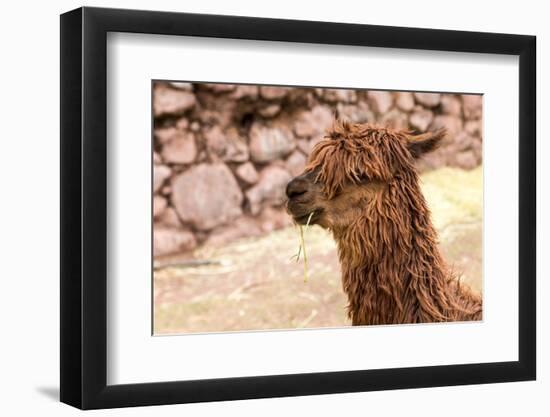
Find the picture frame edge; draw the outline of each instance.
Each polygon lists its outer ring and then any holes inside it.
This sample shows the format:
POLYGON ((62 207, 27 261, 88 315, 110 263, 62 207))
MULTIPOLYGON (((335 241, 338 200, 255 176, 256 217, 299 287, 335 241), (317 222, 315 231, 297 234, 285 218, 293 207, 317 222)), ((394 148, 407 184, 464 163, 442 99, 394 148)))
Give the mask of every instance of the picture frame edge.
POLYGON ((85 7, 61 14, 60 49, 60 158, 61 162, 60 261, 60 401, 81 409, 105 408, 336 393, 532 380, 536 379, 536 79, 536 36, 412 28, 230 16, 188 14, 85 7), (158 33, 150 28, 156 27, 164 34, 182 35, 182 29, 174 28, 173 21, 199 19, 201 24, 186 27, 194 37, 209 30, 208 21, 218 29, 210 36, 253 40, 256 34, 265 40, 280 40, 292 42, 311 42, 313 35, 303 27, 326 27, 318 42, 340 45, 357 45, 357 38, 351 43, 338 43, 363 29, 369 36, 359 37, 362 46, 397 47, 401 34, 408 34, 402 49, 447 50, 518 55, 520 59, 519 135, 520 141, 520 187, 519 336, 519 361, 476 364, 262 376, 107 386, 106 243, 107 182, 106 169, 106 36, 109 31, 136 32, 149 12, 154 14, 142 33, 158 33), (276 31, 282 27, 289 30, 282 35, 276 31), (237 21, 247 23, 235 30, 237 21), (436 33, 436 43, 427 38, 436 33), (446 42, 451 49, 440 49, 446 42), (387 35, 393 31, 395 35, 388 40, 387 35), (477 37, 482 36, 481 42, 473 42, 477 37), (250 38, 240 37, 248 32, 250 38), (166 25, 158 25, 165 18, 166 25), (327 43, 325 36, 332 36, 327 43))

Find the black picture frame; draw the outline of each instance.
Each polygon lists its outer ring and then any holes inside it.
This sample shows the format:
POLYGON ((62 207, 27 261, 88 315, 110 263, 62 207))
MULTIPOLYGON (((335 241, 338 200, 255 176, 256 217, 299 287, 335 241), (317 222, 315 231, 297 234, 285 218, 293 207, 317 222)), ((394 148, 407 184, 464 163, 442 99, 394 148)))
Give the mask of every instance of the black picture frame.
POLYGON ((288 20, 96 8, 84 7, 61 15, 61 267, 61 379, 61 401, 82 409, 87 409, 291 396, 533 380, 536 376, 536 143, 536 38, 532 36, 288 20), (519 361, 489 363, 281 375, 119 385, 107 386, 107 303, 106 243, 107 238, 106 44, 107 32, 121 32, 327 44, 516 55, 519 59, 519 311, 519 361))

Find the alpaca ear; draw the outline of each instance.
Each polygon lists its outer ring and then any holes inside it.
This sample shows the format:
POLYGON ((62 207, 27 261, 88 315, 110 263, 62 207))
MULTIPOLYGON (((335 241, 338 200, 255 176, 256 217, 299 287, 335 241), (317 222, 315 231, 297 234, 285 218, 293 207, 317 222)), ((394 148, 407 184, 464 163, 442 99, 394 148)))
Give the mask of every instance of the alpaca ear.
POLYGON ((426 132, 426 133, 414 136, 409 136, 408 148, 411 154, 415 158, 419 158, 424 154, 432 151, 438 148, 446 134, 446 130, 442 128, 438 130, 433 132, 426 132))

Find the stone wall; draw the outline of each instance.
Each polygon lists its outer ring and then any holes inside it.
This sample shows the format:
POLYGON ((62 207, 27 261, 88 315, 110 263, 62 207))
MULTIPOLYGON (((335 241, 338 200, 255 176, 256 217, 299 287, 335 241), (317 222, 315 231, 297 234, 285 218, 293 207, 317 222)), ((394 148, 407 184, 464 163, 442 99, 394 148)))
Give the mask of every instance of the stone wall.
POLYGON ((477 95, 465 95, 310 88, 297 88, 220 84, 203 84, 156 82, 153 88, 154 136, 154 255, 159 256, 188 251, 204 243, 218 245, 244 236, 258 236, 291 223, 283 208, 285 186, 292 177, 302 172, 310 150, 323 137, 325 129, 331 126, 335 114, 354 122, 375 122, 422 132, 445 126, 449 134, 444 145, 419 163, 421 171, 448 165, 470 170, 479 165, 482 157, 482 97, 477 95))

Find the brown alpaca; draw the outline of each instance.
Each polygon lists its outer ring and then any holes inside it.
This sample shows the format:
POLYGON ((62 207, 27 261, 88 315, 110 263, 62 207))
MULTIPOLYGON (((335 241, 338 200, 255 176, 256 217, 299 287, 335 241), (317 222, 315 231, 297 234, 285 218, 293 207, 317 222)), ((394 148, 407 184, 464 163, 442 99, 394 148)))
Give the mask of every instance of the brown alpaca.
POLYGON ((438 249, 436 232, 431 222, 430 213, 420 188, 414 159, 436 148, 445 134, 442 130, 415 136, 408 132, 365 124, 352 124, 337 121, 325 138, 314 147, 304 173, 291 181, 287 186, 288 210, 297 223, 305 224, 313 211, 310 222, 331 231, 337 244, 342 273, 343 288, 349 299, 348 313, 353 325, 362 325, 482 320, 482 299, 458 281, 446 265, 438 249))

